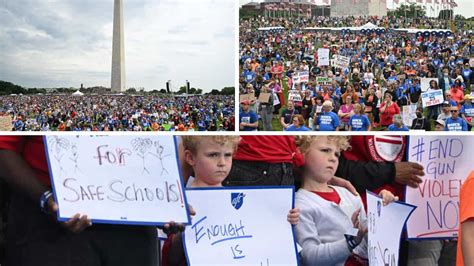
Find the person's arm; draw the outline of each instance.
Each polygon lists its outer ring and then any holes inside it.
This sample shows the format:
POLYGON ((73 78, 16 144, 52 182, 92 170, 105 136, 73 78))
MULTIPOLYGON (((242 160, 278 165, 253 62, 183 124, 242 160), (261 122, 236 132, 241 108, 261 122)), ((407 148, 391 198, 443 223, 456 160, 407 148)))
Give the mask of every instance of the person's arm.
MULTIPOLYGON (((0 177, 6 181, 15 193, 20 193, 24 195, 35 203, 37 203, 38 209, 40 209, 40 199, 42 196, 48 189, 45 185, 40 182, 32 169, 17 152, 10 150, 4 150, 0 150, 0 177)), ((85 215, 76 214, 67 221, 65 222, 61 222, 61 225, 70 231, 76 233, 80 232, 92 225, 91 220, 85 215)), ((51 196, 47 202, 47 209, 52 215, 56 215, 58 208, 57 204, 51 196)))
POLYGON ((464 262, 464 265, 474 265, 474 217, 466 221, 461 223, 462 237, 461 245, 463 258, 464 262))
POLYGON ((287 124, 284 122, 284 118, 283 115, 280 119, 280 124, 282 125, 283 129, 286 129, 287 128, 287 124))

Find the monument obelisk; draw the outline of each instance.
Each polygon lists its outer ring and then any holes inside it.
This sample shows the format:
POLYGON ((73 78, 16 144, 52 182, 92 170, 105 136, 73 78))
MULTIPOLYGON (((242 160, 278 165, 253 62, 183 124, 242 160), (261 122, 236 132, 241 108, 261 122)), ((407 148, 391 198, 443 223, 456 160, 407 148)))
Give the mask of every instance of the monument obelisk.
POLYGON ((124 44, 123 17, 123 5, 122 0, 114 0, 114 11, 113 34, 112 61, 111 89, 114 92, 121 92, 126 90, 125 82, 125 67, 124 44))

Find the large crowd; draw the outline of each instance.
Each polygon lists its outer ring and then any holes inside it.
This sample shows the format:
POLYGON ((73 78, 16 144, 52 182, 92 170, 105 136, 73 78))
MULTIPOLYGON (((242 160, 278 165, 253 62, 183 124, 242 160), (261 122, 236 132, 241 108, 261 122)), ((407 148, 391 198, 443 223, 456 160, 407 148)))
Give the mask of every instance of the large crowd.
POLYGON ((388 17, 351 17, 341 18, 317 17, 309 19, 297 18, 258 18, 240 19, 240 94, 256 96, 241 101, 240 128, 244 130, 345 130, 407 130, 411 129, 432 130, 439 124, 447 130, 472 130, 474 114, 474 96, 471 92, 471 84, 474 84, 473 31, 465 24, 423 17, 417 19, 388 17), (318 56, 318 50, 329 50, 330 63, 323 63, 318 56), (423 96, 432 97, 436 94, 443 96, 435 101, 423 103, 423 96), (347 58, 347 65, 333 64, 335 58, 347 58), (270 99, 263 101, 258 98, 262 92, 271 93, 270 99), (374 29, 348 30, 349 27, 362 27, 368 24, 374 29), (421 29, 413 34, 401 29, 421 29), (326 27, 338 28, 343 30, 320 29, 326 27), (308 73, 304 79, 298 79, 303 73, 308 73), (429 84, 422 81, 432 78, 429 84))
POLYGON ((0 97, 0 115, 11 116, 12 120, 12 130, 17 131, 234 131, 234 108, 234 96, 208 95, 181 97, 147 95, 143 96, 119 95, 90 95, 76 96, 51 94, 53 95, 24 95, 4 96, 0 97))

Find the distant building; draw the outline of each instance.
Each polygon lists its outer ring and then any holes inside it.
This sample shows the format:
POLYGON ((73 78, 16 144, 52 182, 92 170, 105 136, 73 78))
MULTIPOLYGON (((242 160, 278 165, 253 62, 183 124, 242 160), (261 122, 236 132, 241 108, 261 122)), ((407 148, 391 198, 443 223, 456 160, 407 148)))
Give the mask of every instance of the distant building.
POLYGON ((312 15, 312 7, 316 6, 308 0, 266 0, 261 3, 251 2, 244 5, 242 7, 243 10, 258 12, 262 16, 275 18, 276 17, 301 17, 310 18, 312 15))
POLYGON ((331 0, 331 17, 359 16, 376 16, 381 17, 387 15, 387 0, 331 0))

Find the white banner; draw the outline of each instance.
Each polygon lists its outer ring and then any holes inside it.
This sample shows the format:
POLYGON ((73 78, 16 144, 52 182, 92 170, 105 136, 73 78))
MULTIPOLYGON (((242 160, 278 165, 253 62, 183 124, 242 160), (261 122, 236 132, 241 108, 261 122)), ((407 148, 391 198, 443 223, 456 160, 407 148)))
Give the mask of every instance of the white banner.
POLYGON ((293 83, 296 84, 307 82, 309 81, 309 72, 307 71, 300 71, 298 72, 294 72, 292 78, 293 83))
POLYGON ((75 136, 71 135, 53 136, 44 136, 46 150, 55 198, 59 206, 58 219, 64 221, 78 213, 87 215, 96 223, 154 224, 158 225, 172 221, 189 224, 190 220, 188 214, 187 205, 179 172, 177 153, 173 136, 113 136, 87 135, 75 136))
POLYGON ((297 265, 296 245, 291 224, 287 220, 287 215, 293 204, 294 188, 236 188, 202 189, 190 189, 186 191, 190 203, 196 211, 196 215, 192 221, 192 225, 186 229, 184 236, 185 247, 188 265, 220 265, 297 265))
POLYGON ((422 103, 423 108, 430 106, 439 105, 443 103, 444 99, 442 90, 429 90, 431 91, 421 93, 421 97, 422 103))
POLYGON ((383 207, 382 199, 378 196, 368 191, 367 192, 368 226, 368 249, 369 265, 377 266, 394 265, 399 265, 399 250, 401 235, 402 231, 407 219, 416 207, 399 202, 393 202, 383 207))
POLYGON ((318 52, 318 66, 328 66, 329 64, 329 49, 325 48, 319 48, 317 54, 318 52))
POLYGON ((474 168, 474 163, 473 159, 474 151, 474 137, 470 136, 410 136, 408 157, 409 161, 416 162, 424 166, 425 175, 421 184, 415 189, 407 187, 405 201, 418 207, 408 221, 407 226, 408 238, 451 238, 457 236, 459 220, 459 194, 461 186, 467 176, 474 168))

